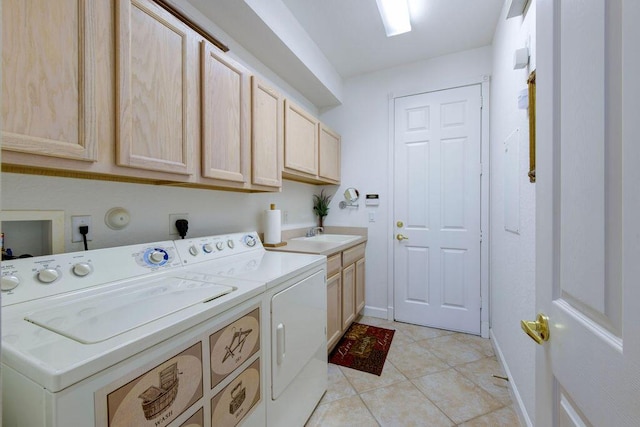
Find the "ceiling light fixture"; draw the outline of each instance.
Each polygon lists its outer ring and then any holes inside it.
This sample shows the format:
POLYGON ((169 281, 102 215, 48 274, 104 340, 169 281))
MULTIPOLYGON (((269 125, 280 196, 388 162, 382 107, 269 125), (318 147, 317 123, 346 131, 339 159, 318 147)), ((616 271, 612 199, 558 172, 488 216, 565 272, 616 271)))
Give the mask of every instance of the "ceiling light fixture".
POLYGON ((411 31, 411 27, 408 4, 406 0, 376 0, 377 4, 385 29, 387 37, 390 37, 411 31))

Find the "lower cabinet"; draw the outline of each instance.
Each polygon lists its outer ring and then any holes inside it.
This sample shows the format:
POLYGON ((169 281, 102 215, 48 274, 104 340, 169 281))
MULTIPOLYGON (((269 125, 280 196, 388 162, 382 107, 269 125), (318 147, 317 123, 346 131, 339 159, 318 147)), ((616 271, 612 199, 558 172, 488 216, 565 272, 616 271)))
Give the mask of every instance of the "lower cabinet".
POLYGON ((360 313, 365 305, 365 257, 356 261, 355 266, 355 312, 360 313))
POLYGON ((343 268, 342 273, 342 329, 346 330, 354 320, 356 316, 355 309, 355 288, 356 274, 355 265, 353 264, 343 268))
POLYGON ((365 243, 363 243, 328 257, 327 301, 327 341, 328 351, 332 350, 340 338, 353 322, 365 306, 365 243))
POLYGON ((328 347, 332 348, 341 336, 342 329, 341 314, 342 286, 342 280, 341 273, 339 272, 328 278, 327 283, 327 339, 328 347))

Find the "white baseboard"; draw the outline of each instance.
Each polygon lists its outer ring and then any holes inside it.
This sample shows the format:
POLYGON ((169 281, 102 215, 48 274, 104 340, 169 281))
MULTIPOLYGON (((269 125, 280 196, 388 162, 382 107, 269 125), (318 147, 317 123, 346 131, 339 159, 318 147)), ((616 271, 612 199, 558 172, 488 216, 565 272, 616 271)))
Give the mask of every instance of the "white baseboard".
POLYGON ((376 307, 365 306, 363 310, 363 314, 364 316, 368 316, 385 319, 388 319, 388 312, 387 310, 376 307))
POLYGON ((490 329, 489 334, 492 343, 497 356, 507 376, 512 399, 515 403, 515 408, 522 425, 529 427, 533 427, 533 424, 525 407, 519 392, 510 372, 509 367, 505 360, 498 341, 497 341, 492 329, 490 329))

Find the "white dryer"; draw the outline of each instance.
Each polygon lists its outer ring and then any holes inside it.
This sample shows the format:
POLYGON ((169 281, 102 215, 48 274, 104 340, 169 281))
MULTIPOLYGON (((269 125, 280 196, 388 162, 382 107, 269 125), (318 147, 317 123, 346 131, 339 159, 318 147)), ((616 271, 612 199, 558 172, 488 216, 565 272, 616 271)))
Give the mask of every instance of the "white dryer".
POLYGON ((263 300, 263 310, 265 317, 263 324, 263 336, 271 338, 270 351, 266 352, 268 398, 266 400, 267 426, 303 426, 327 390, 327 361, 326 326, 327 312, 326 289, 326 256, 316 255, 265 251, 256 233, 240 234, 206 237, 176 241, 176 246, 185 265, 191 265, 190 270, 202 272, 220 278, 263 283, 266 289, 263 300))

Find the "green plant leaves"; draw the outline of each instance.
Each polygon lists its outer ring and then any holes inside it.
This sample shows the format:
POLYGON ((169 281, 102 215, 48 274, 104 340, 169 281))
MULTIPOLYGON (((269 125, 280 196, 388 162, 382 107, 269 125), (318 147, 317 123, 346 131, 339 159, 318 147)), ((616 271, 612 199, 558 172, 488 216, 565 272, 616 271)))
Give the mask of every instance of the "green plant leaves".
POLYGON ((333 196, 324 194, 324 188, 319 195, 313 195, 313 210, 315 214, 321 217, 327 216, 329 211, 329 204, 333 196))

